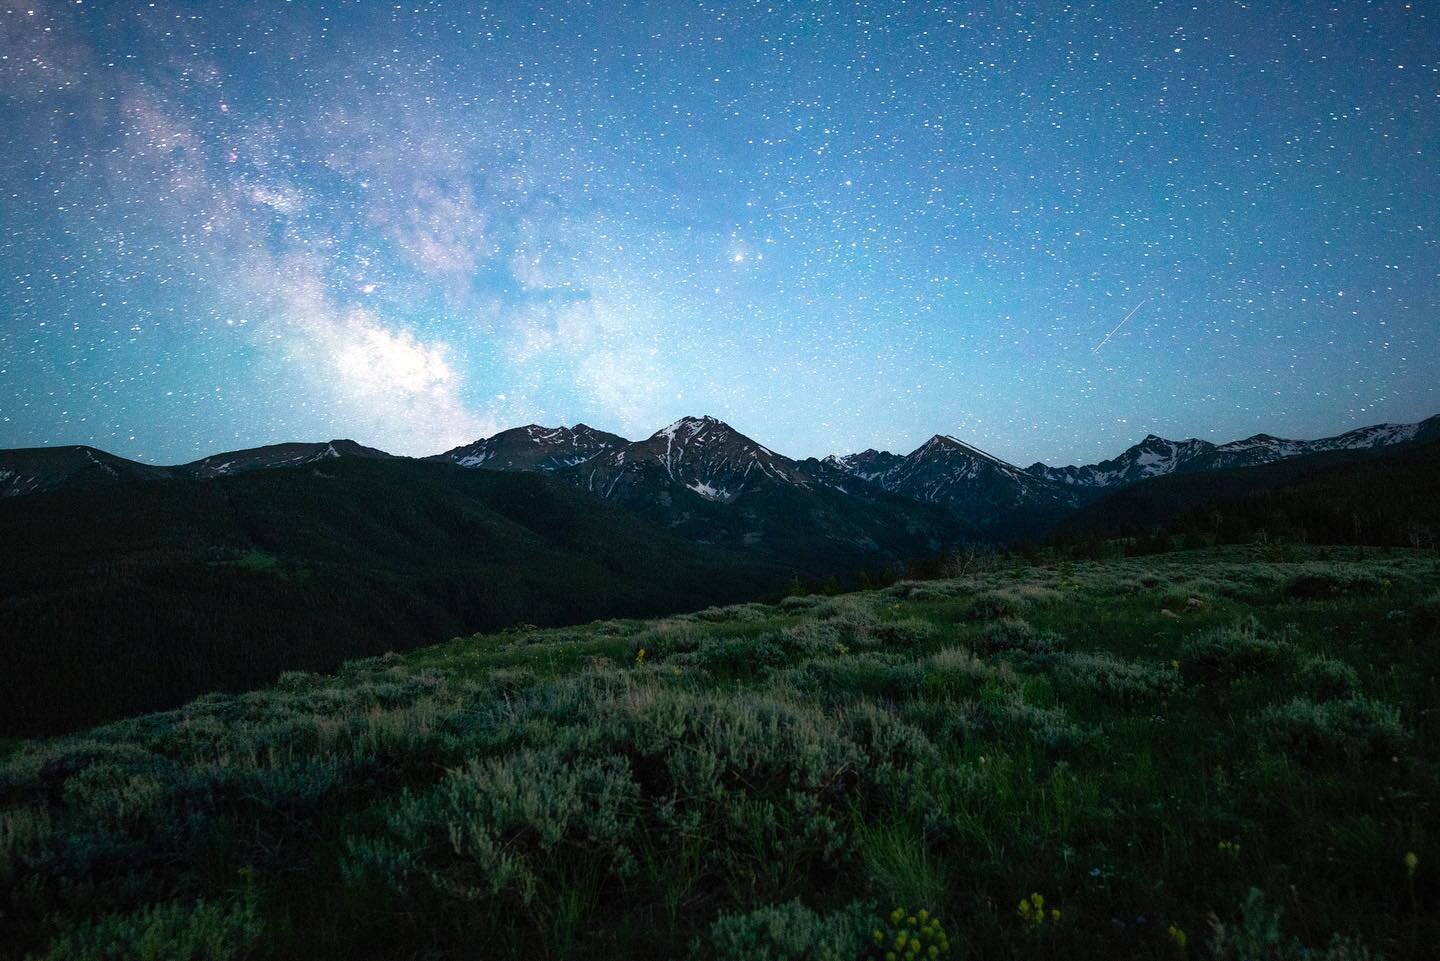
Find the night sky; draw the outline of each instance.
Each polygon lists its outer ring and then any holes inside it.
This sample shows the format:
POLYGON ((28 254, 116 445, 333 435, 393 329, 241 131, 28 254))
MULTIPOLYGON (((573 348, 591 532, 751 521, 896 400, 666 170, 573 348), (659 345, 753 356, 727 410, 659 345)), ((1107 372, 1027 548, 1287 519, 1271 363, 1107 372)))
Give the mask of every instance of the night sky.
POLYGON ((0 447, 85 443, 150 462, 178 462, 226 448, 344 436, 400 453, 429 454, 515 424, 583 422, 638 438, 685 414, 711 413, 792 457, 881 446, 904 452, 942 431, 1019 462, 1085 462, 1115 453, 1148 432, 1226 440, 1261 431, 1305 438, 1440 412, 1440 18, 1426 3, 712 3, 121 3, 0 0, 0 447))

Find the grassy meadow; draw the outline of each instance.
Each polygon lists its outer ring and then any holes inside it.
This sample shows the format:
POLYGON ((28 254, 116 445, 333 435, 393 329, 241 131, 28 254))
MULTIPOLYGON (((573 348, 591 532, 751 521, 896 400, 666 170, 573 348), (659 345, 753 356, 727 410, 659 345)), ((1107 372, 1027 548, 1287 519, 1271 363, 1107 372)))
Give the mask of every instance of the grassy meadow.
POLYGON ((901 583, 876 591, 715 608, 660 620, 615 620, 562 629, 521 629, 348 664, 333 676, 293 673, 263 691, 205 696, 179 709, 118 722, 75 736, 0 745, 0 955, 20 959, 200 958, 1071 959, 1342 959, 1435 957, 1440 937, 1440 555, 1402 550, 1228 548, 1094 562, 977 564, 947 580, 901 583))

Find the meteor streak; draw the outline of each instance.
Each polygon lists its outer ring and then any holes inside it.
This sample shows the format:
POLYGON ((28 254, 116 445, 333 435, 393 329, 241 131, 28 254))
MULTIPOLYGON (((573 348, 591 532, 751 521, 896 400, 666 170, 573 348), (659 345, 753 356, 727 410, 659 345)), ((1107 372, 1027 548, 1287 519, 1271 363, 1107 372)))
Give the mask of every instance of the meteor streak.
POLYGON ((1131 318, 1150 298, 1146 298, 1141 300, 1138 304, 1127 313, 1120 323, 1115 326, 1092 350, 1092 354, 1097 353, 1131 318))

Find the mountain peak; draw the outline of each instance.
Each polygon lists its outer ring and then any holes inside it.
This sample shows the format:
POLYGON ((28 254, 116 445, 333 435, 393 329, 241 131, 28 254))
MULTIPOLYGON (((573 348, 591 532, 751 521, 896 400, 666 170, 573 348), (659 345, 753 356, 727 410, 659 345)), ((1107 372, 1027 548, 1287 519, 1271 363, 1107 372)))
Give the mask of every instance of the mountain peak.
POLYGON ((968 458, 980 460, 996 465, 1007 470, 1019 470, 1004 460, 950 435, 936 434, 909 455, 907 459, 921 459, 932 456, 946 456, 952 454, 958 454, 968 458))
POLYGON ((967 445, 952 436, 943 434, 935 434, 912 452, 909 456, 914 457, 949 451, 963 451, 967 445))
POLYGON ((624 438, 580 424, 573 428, 529 424, 522 427, 511 428, 432 457, 437 460, 445 460, 467 468, 483 467, 487 469, 506 471, 555 471, 583 463, 605 451, 625 445, 628 441, 624 438))
POLYGON ((710 415, 685 416, 651 435, 651 440, 664 440, 670 445, 683 444, 702 438, 708 441, 734 437, 753 444, 749 439, 726 423, 710 415))
POLYGON ((656 435, 670 434, 686 428, 697 428, 705 426, 728 426, 718 419, 710 415, 687 415, 656 432, 656 435))
POLYGON ((642 441, 615 450, 587 465, 585 483, 591 490, 602 491, 605 497, 631 498, 639 491, 654 492, 653 480, 663 471, 662 484, 682 486, 708 500, 730 502, 759 483, 770 481, 804 487, 811 481, 796 463, 779 455, 711 415, 683 417, 642 441))

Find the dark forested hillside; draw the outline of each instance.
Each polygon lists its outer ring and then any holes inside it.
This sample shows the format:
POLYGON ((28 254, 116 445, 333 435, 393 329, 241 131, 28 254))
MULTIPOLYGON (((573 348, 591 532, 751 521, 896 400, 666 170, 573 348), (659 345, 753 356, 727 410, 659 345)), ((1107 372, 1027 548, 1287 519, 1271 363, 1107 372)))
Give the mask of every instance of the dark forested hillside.
POLYGON ((220 479, 147 481, 95 489, 60 490, 0 502, 0 724, 2 734, 51 732, 178 703, 207 690, 248 688, 286 669, 328 670, 348 658, 405 649, 461 634, 524 622, 545 625, 623 614, 657 613, 767 594, 786 584, 792 573, 753 557, 746 562, 678 540, 636 517, 544 477, 464 470, 428 462, 347 460, 220 479))
POLYGON ((1203 536, 1224 543, 1243 543, 1262 538, 1325 544, 1349 544, 1434 547, 1440 531, 1440 441, 1389 448, 1326 453, 1253 467, 1146 480, 1110 495, 1079 511, 1057 529, 1060 540, 1146 536, 1154 534, 1203 536))

